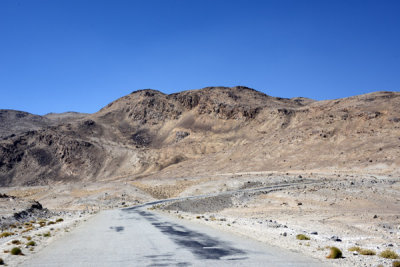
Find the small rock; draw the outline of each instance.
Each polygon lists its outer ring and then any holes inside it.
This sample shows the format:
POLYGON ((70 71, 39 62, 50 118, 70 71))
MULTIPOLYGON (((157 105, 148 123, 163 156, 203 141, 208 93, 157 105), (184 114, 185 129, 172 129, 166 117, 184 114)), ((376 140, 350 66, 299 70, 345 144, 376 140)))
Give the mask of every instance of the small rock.
POLYGON ((375 219, 379 217, 376 215, 373 216, 374 220, 375 219))
POLYGON ((314 231, 309 234, 313 235, 318 235, 318 232, 314 231))
POLYGON ((332 236, 330 239, 336 242, 341 242, 342 240, 337 236, 332 236))
POLYGON ((297 204, 298 206, 302 205, 302 202, 298 202, 297 204))
POLYGON ((288 235, 286 234, 288 233, 284 232, 280 234, 285 237, 288 235))

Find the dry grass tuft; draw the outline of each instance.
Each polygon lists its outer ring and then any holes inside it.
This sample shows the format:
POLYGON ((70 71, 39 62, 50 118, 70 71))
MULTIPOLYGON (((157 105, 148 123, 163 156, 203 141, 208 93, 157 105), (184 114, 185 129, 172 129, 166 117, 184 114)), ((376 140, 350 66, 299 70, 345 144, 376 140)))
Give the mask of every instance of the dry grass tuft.
POLYGON ((392 259, 397 259, 399 258, 398 254, 393 251, 389 249, 386 249, 386 250, 380 253, 379 256, 383 258, 392 259))
POLYGON ((28 246, 36 246, 36 242, 34 241, 30 241, 25 244, 28 246))
POLYGON ((296 239, 301 240, 309 240, 311 239, 307 236, 303 234, 298 234, 297 236, 296 234, 296 239))
POLYGON ((14 233, 8 232, 4 232, 0 234, 0 238, 7 237, 13 235, 14 235, 14 233))
POLYGON ((376 255, 376 252, 374 250, 368 249, 364 249, 357 246, 355 246, 348 249, 348 250, 353 252, 354 251, 358 252, 361 255, 376 255))
POLYGON ((342 251, 336 247, 330 247, 330 254, 326 257, 329 259, 335 259, 342 258, 342 251))

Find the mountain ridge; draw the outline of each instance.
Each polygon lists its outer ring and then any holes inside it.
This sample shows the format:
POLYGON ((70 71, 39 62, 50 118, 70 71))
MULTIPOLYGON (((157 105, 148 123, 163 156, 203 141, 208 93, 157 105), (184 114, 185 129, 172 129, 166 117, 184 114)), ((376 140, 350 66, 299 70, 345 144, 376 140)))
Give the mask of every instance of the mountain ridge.
POLYGON ((400 126, 400 93, 383 91, 334 100, 317 101, 301 98, 289 99, 269 96, 248 87, 239 86, 235 87, 210 87, 170 94, 148 89, 135 91, 110 103, 97 112, 67 119, 23 132, 16 132, 13 136, 3 137, 0 141, 0 182, 1 186, 20 185, 32 185, 81 180, 113 179, 117 177, 139 177, 155 175, 162 177, 183 177, 195 173, 204 175, 208 172, 286 170, 294 169, 313 170, 328 168, 347 170, 356 168, 377 171, 397 171, 400 164, 398 131, 400 126))

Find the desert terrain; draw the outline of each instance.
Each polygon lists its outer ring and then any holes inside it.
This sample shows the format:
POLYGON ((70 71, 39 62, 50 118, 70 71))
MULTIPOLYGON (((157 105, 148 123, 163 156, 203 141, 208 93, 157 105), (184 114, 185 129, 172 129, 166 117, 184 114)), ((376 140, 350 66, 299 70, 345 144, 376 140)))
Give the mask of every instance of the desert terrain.
POLYGON ((211 87, 168 95, 155 90, 141 90, 116 100, 94 114, 69 113, 40 116, 17 111, 1 110, 0 115, 0 174, 2 215, 1 220, 2 232, 12 233, 0 239, 2 259, 11 266, 29 261, 31 256, 52 244, 52 240, 61 238, 89 219, 105 210, 125 208, 157 200, 174 199, 148 208, 153 212, 204 225, 223 231, 312 257, 327 265, 348 266, 391 266, 395 260, 379 257, 380 253, 388 249, 400 255, 400 92, 380 92, 334 100, 318 101, 299 97, 290 99, 269 96, 247 87, 211 87), (327 259, 331 245, 343 251, 343 258, 327 259), (19 246, 25 256, 11 255, 9 250, 14 246, 19 246), (373 251, 376 255, 362 255, 361 249, 373 251), (28 234, 37 246, 27 246, 28 234), (298 234, 302 234, 309 240, 297 240, 298 234), (358 251, 348 251, 353 247, 359 247, 358 251))

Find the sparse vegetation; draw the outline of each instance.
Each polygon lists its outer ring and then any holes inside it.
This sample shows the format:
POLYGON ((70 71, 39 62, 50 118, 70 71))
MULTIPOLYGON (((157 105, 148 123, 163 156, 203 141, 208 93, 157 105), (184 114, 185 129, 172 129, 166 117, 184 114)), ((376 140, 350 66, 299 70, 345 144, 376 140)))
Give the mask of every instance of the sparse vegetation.
POLYGON ((58 222, 62 222, 65 221, 61 218, 59 218, 55 221, 58 222))
POLYGON ((363 249, 358 252, 362 255, 368 255, 372 256, 377 254, 376 253, 374 250, 368 249, 363 249))
POLYGON ((26 245, 29 246, 36 246, 36 242, 32 240, 32 241, 27 242, 26 245))
POLYGON ((45 237, 50 237, 51 235, 51 233, 49 232, 45 233, 42 235, 45 237))
POLYGON ((4 232, 0 234, 0 238, 7 237, 15 234, 12 233, 10 232, 4 232))
POLYGON ((5 264, 3 259, 1 257, 0 259, 0 265, 4 265, 5 264))
POLYGON ((376 252, 374 250, 368 249, 364 249, 357 246, 355 246, 348 249, 348 250, 353 252, 355 251, 359 253, 361 255, 376 255, 376 252))
POLYGON ((52 225, 56 223, 54 221, 50 221, 46 224, 48 225, 52 225))
POLYGON ((392 263, 392 267, 400 267, 400 261, 393 261, 392 263))
POLYGON ((29 227, 24 230, 20 232, 22 233, 25 233, 30 231, 34 229, 33 227, 29 227))
POLYGON ((335 259, 342 258, 342 252, 339 248, 335 247, 330 247, 330 254, 326 257, 329 259, 335 259))
POLYGON ((357 246, 352 246, 354 247, 351 247, 347 250, 353 252, 355 252, 353 251, 359 252, 361 248, 357 246))
POLYGON ((309 240, 311 239, 307 236, 303 234, 298 234, 297 236, 296 234, 296 239, 301 240, 309 240))
POLYGON ((30 236, 23 236, 23 238, 27 239, 29 241, 33 238, 30 236))
POLYGON ((383 258, 392 259, 397 259, 399 258, 398 254, 393 251, 389 249, 386 249, 386 250, 380 253, 379 256, 383 258))
POLYGON ((21 243, 21 241, 19 240, 13 240, 12 239, 11 244, 18 245, 22 244, 21 243))
POLYGON ((22 251, 19 247, 15 247, 11 249, 10 253, 13 255, 23 255, 22 251))

